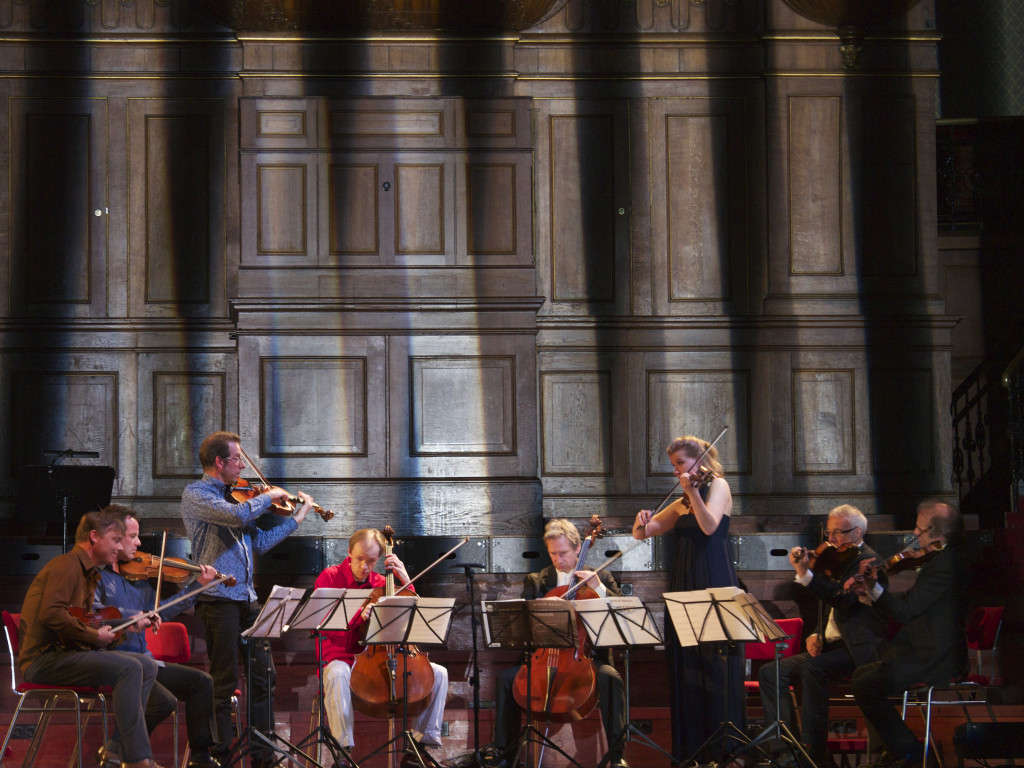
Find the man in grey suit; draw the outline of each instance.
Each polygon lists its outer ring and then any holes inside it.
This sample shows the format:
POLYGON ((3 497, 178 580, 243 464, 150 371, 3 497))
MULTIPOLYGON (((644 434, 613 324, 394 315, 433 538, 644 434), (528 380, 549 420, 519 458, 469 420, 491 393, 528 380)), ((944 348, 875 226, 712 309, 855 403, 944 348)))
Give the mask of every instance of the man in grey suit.
POLYGON ((795 580, 822 602, 818 630, 807 635, 805 652, 780 660, 777 671, 774 662, 764 665, 759 672, 760 693, 766 720, 770 722, 780 719, 788 724, 793 722, 792 706, 788 692, 789 683, 799 681, 801 696, 801 739, 809 756, 817 766, 829 765, 827 748, 829 693, 829 685, 849 677, 857 667, 877 660, 877 654, 886 637, 887 621, 881 613, 860 602, 857 595, 843 589, 843 582, 858 572, 860 562, 877 559, 877 553, 863 542, 868 522, 860 510, 850 505, 840 505, 829 512, 826 537, 830 546, 819 553, 812 570, 809 551, 801 547, 793 548, 788 556, 796 572, 795 580), (778 696, 780 677, 784 695, 778 696))
POLYGON ((881 654, 881 660, 857 669, 853 682, 854 696, 866 717, 879 733, 888 754, 882 763, 888 768, 917 768, 921 765, 923 746, 901 717, 890 698, 917 684, 945 684, 964 675, 967 670, 965 627, 968 599, 967 568, 960 546, 962 525, 959 513, 953 506, 936 499, 929 499, 918 506, 915 531, 919 545, 929 551, 912 587, 903 593, 890 592, 877 581, 875 569, 867 563, 860 565, 861 573, 847 581, 847 587, 873 602, 874 609, 904 625, 881 654))

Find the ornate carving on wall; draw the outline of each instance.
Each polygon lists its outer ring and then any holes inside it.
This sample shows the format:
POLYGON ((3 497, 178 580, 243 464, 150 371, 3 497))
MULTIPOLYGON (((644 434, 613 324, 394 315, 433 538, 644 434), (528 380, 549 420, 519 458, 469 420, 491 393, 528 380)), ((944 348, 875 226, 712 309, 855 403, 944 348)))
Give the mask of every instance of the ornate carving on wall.
POLYGON ((476 31, 521 30, 535 25, 557 11, 567 0, 378 0, 217 0, 194 0, 197 10, 236 30, 243 31, 406 31, 451 30, 476 31))
POLYGON ((783 0, 786 4, 803 17, 835 29, 840 38, 844 67, 851 68, 858 66, 864 36, 868 30, 901 17, 917 4, 919 0, 783 0))
POLYGON ((107 32, 125 32, 180 31, 193 25, 199 15, 193 13, 191 0, 0 0, 0 29, 31 29, 37 31, 80 32, 96 33, 107 32))

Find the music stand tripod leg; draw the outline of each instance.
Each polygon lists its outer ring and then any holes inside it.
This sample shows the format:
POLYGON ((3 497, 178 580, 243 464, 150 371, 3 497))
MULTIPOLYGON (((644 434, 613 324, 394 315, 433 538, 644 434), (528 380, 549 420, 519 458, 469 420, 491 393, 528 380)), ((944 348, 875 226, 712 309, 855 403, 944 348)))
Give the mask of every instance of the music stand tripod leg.
POLYGON ((676 766, 680 765, 672 755, 635 726, 630 718, 630 666, 631 652, 630 647, 626 646, 623 651, 624 655, 624 686, 626 727, 609 749, 607 753, 599 764, 597 768, 608 768, 613 754, 624 754, 626 746, 633 740, 630 736, 635 736, 637 740, 654 749, 670 760, 670 766, 676 766))
MULTIPOLYGON (((320 746, 326 747, 335 763, 339 763, 342 757, 352 764, 353 768, 359 768, 357 763, 345 747, 341 745, 324 724, 325 696, 323 676, 326 666, 322 660, 322 649, 318 646, 317 658, 318 662, 318 706, 317 727, 294 747, 295 751, 300 752, 309 745, 317 745, 316 759, 309 758, 316 765, 320 766, 320 746)), ((314 643, 322 643, 322 633, 314 630, 314 643)))

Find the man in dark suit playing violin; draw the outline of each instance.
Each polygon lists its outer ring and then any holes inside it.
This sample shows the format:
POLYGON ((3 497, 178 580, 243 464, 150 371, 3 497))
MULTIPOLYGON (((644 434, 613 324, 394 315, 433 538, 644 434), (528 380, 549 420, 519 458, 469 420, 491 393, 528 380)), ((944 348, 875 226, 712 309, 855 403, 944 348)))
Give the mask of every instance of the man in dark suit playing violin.
MULTIPOLYGON (((545 526, 544 541, 552 564, 537 573, 530 573, 524 579, 522 598, 529 600, 542 598, 558 586, 568 586, 574 575, 588 585, 601 597, 621 595, 621 590, 609 572, 575 571, 582 544, 579 532, 569 520, 553 519, 545 526)), ((609 763, 612 768, 629 768, 623 753, 624 743, 622 737, 627 727, 625 711, 625 692, 622 678, 612 664, 609 655, 607 651, 595 655, 598 704, 607 738, 612 750, 609 763)), ((519 666, 501 671, 497 676, 494 739, 494 748, 503 753, 509 751, 520 731, 520 712, 513 695, 514 682, 519 666)), ((502 762, 511 762, 507 756, 502 762)))
POLYGON ((846 587, 872 602, 874 610, 901 623, 902 627, 880 655, 881 660, 857 669, 853 681, 853 692, 859 706, 881 736, 888 756, 879 764, 894 768, 917 768, 923 760, 923 746, 900 716, 891 698, 918 684, 932 685, 945 684, 965 674, 968 666, 965 633, 968 598, 967 567, 959 545, 962 537, 962 523, 958 510, 941 500, 931 499, 918 505, 915 532, 920 546, 931 550, 911 588, 901 593, 890 592, 877 579, 875 569, 868 563, 860 563, 860 574, 847 580, 846 587))
POLYGON ((20 640, 19 665, 26 681, 39 684, 112 687, 114 718, 121 737, 123 768, 161 768, 151 759, 152 751, 143 712, 156 678, 158 664, 152 657, 129 653, 95 651, 116 645, 119 636, 107 625, 92 626, 78 617, 91 612, 100 568, 116 562, 125 532, 123 516, 105 511, 92 511, 83 515, 76 532, 76 544, 70 551, 54 558, 33 579, 23 603, 19 631, 20 640))
POLYGON ((782 681, 783 694, 778 696, 779 687, 775 663, 765 664, 759 671, 760 694, 766 720, 773 723, 777 718, 789 724, 793 721, 792 705, 787 691, 791 681, 799 681, 801 693, 801 740, 809 756, 819 768, 830 764, 827 751, 829 684, 849 677, 857 667, 876 660, 878 651, 886 638, 887 624, 884 617, 859 601, 857 595, 843 589, 843 581, 858 571, 859 563, 877 558, 877 553, 863 542, 868 522, 859 509, 850 505, 840 505, 829 512, 826 534, 828 546, 822 548, 812 565, 808 551, 801 547, 792 548, 788 557, 796 572, 795 580, 822 602, 818 630, 807 635, 805 652, 779 660, 778 675, 782 681))
MULTIPOLYGON (((218 768, 219 764, 209 753, 214 742, 213 697, 213 679, 208 673, 187 665, 162 662, 158 669, 155 683, 146 704, 145 715, 147 730, 151 734, 157 725, 173 713, 179 700, 185 702, 185 715, 191 755, 186 768, 218 768)), ((132 562, 141 543, 139 522, 129 507, 113 504, 106 510, 123 518, 126 530, 117 562, 100 570, 100 579, 94 599, 96 610, 108 605, 114 607, 126 618, 153 610, 156 592, 148 580, 129 581, 120 571, 119 564, 132 562)), ((97 751, 97 763, 116 768, 120 765, 119 735, 115 728, 110 740, 97 751)), ((119 651, 149 655, 145 632, 128 633, 119 647, 119 651)), ((178 614, 193 604, 197 593, 152 617, 153 630, 158 632, 161 621, 178 614)), ((196 580, 203 586, 216 579, 217 571, 209 566, 200 566, 196 580)))

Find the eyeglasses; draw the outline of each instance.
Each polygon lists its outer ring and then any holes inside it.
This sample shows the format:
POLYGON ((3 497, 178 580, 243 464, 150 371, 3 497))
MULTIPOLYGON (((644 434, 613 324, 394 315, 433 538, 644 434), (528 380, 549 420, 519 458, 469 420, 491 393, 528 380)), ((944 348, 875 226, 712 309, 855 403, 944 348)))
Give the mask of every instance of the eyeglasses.
POLYGON ((230 457, 230 456, 223 459, 225 462, 230 461, 235 463, 235 466, 240 468, 244 466, 244 460, 240 457, 230 457))
POLYGON ((838 536, 848 534, 854 530, 856 530, 856 526, 845 529, 841 529, 825 530, 825 539, 830 538, 834 535, 838 536))

